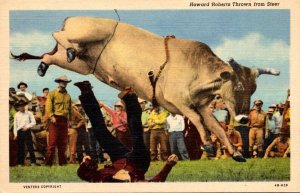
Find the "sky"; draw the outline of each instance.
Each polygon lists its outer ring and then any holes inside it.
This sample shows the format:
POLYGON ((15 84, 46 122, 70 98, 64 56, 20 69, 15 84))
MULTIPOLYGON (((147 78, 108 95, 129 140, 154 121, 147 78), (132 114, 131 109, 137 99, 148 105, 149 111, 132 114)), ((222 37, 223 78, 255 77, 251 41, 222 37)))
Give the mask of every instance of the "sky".
MULTIPOLYGON (((190 39, 203 42, 210 46, 217 56, 226 61, 232 57, 241 64, 248 67, 268 67, 275 68, 281 72, 280 76, 261 75, 257 80, 257 89, 251 100, 260 99, 264 101, 264 109, 274 103, 285 102, 290 76, 289 68, 290 34, 290 14, 289 10, 139 10, 118 10, 121 21, 155 33, 162 36, 174 35, 178 38, 190 39)), ((29 11, 10 11, 10 50, 15 54, 26 52, 36 55, 51 51, 56 43, 51 34, 61 29, 64 19, 71 16, 77 16, 81 15, 117 19, 116 13, 112 10, 57 11, 53 10, 49 11, 29 11)), ((53 80, 62 75, 66 75, 71 79, 73 83, 77 81, 89 80, 94 86, 95 96, 111 106, 119 99, 117 97, 118 91, 106 85, 98 80, 92 75, 85 76, 56 67, 50 66, 45 77, 41 77, 36 73, 40 60, 29 60, 25 62, 21 62, 10 60, 10 87, 16 87, 20 81, 25 81, 29 86, 27 91, 36 93, 41 96, 43 87, 49 87, 51 91, 58 86, 53 80)), ((73 99, 78 99, 79 91, 73 84, 69 84, 67 89, 73 99)))

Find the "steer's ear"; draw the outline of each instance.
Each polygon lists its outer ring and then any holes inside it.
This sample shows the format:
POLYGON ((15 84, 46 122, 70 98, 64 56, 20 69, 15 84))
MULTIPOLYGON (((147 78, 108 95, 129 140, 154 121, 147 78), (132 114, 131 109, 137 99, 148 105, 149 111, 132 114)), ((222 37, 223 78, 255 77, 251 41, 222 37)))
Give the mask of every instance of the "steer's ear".
POLYGON ((220 76, 223 80, 227 80, 231 79, 232 74, 230 72, 226 71, 225 71, 221 73, 220 72, 220 76))

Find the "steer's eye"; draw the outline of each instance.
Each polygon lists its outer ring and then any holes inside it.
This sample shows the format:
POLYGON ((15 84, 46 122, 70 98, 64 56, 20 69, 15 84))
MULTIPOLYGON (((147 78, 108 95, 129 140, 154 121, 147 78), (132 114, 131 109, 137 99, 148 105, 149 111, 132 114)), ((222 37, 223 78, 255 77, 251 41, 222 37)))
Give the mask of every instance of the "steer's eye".
POLYGON ((234 86, 234 91, 240 91, 238 92, 244 91, 244 87, 242 83, 243 82, 238 81, 240 82, 236 82, 238 83, 234 86))

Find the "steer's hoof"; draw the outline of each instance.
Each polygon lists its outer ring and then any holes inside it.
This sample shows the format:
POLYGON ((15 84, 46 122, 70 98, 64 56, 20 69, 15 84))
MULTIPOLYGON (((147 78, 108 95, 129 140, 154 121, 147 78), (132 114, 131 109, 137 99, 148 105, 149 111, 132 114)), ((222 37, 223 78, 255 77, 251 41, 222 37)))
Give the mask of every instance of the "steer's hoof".
POLYGON ((241 155, 242 154, 234 153, 232 157, 235 161, 240 162, 246 162, 246 159, 241 155))
POLYGON ((67 61, 70 63, 74 60, 76 56, 76 52, 75 49, 71 48, 68 48, 67 51, 67 61))
POLYGON ((49 67, 49 65, 43 62, 42 61, 38 67, 37 71, 38 75, 42 77, 46 74, 47 70, 49 67))
POLYGON ((214 147, 210 144, 206 144, 202 146, 201 145, 201 149, 207 153, 207 154, 211 155, 215 155, 215 151, 214 147))

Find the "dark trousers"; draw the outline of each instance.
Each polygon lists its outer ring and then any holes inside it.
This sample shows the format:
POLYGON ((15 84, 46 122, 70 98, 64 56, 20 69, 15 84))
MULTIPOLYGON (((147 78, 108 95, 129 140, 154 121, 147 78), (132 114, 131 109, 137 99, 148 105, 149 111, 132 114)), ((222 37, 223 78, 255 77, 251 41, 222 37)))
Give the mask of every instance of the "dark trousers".
POLYGON ((150 159, 149 152, 146 148, 144 144, 143 137, 143 129, 141 119, 141 115, 142 111, 138 102, 137 96, 133 95, 128 95, 123 98, 126 105, 127 116, 127 120, 132 141, 133 147, 131 151, 126 147, 109 132, 105 124, 105 122, 98 103, 93 93, 90 93, 81 95, 79 98, 84 109, 91 122, 94 134, 100 145, 109 155, 112 161, 113 162, 119 159, 123 158, 127 158, 138 167, 141 171, 145 172, 148 170, 150 163, 150 159))
POLYGON ((249 148, 249 130, 250 130, 248 126, 239 126, 235 127, 236 130, 240 132, 242 139, 243 143, 242 150, 243 148, 243 152, 242 153, 245 158, 249 158, 253 155, 250 155, 249 148))
POLYGON ((143 134, 144 142, 146 147, 150 152, 150 130, 146 131, 145 130, 143 134))
POLYGON ((178 154, 176 153, 179 152, 182 159, 184 160, 188 160, 189 158, 189 157, 184 140, 184 136, 182 131, 176 131, 174 132, 170 132, 169 135, 169 140, 171 152, 172 153, 178 154))
POLYGON ((22 131, 23 130, 18 130, 17 134, 18 146, 18 164, 23 165, 24 165, 25 155, 25 143, 29 152, 31 163, 36 163, 36 158, 34 152, 33 143, 32 139, 31 132, 30 130, 22 131))
POLYGON ((77 135, 78 133, 77 140, 77 145, 76 143, 77 150, 77 154, 78 162, 81 163, 83 158, 83 153, 87 153, 85 154, 90 155, 90 146, 88 132, 87 132, 85 127, 81 127, 77 129, 77 135))
POLYGON ((93 132, 93 129, 92 128, 88 128, 89 137, 90 145, 90 155, 91 157, 96 163, 101 162, 105 159, 104 158, 102 148, 99 144, 93 132))
POLYGON ((67 163, 65 154, 68 140, 68 119, 62 116, 56 116, 55 114, 56 122, 57 123, 51 123, 48 130, 49 131, 48 146, 46 165, 52 165, 53 160, 56 146, 57 146, 58 151, 59 165, 62 165, 67 163))

